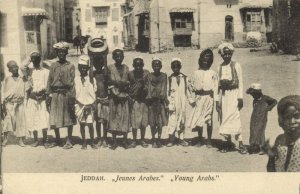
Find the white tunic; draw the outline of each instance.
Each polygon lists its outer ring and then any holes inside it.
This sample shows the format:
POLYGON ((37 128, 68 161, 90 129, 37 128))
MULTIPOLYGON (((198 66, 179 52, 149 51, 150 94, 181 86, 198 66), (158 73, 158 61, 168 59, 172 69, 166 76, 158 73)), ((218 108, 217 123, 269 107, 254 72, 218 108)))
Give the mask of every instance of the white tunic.
MULTIPOLYGON (((222 111, 221 124, 219 129, 219 133, 222 135, 237 135, 241 134, 241 126, 240 113, 238 109, 238 99, 242 99, 243 97, 243 83, 242 72, 241 67, 239 63, 235 63, 235 67, 237 74, 237 75, 239 82, 239 87, 236 89, 230 90, 226 90, 223 94, 220 90, 219 99, 221 103, 222 111)), ((219 72, 222 67, 222 75, 220 76, 220 80, 226 79, 228 80, 232 80, 232 74, 230 64, 223 66, 219 66, 219 72)))
POLYGON ((216 96, 218 89, 218 77, 215 71, 211 70, 199 70, 195 71, 189 83, 189 89, 193 94, 195 103, 196 103, 195 107, 192 108, 190 116, 188 123, 188 127, 193 129, 197 126, 201 127, 205 124, 211 124, 212 115, 213 111, 214 98, 212 96, 208 95, 197 95, 196 96, 195 91, 200 90, 209 91, 213 91, 214 95, 215 96, 216 96))
MULTIPOLYGON (((46 107, 46 103, 45 100, 41 101, 37 101, 33 99, 29 98, 28 99, 26 107, 26 127, 28 131, 32 131, 36 130, 38 131, 44 129, 49 128, 49 114, 46 107)), ((39 92, 43 90, 46 90, 49 73, 49 70, 48 70, 44 68, 39 68, 41 69, 34 69, 33 68, 31 77, 32 79, 32 92, 39 92)))

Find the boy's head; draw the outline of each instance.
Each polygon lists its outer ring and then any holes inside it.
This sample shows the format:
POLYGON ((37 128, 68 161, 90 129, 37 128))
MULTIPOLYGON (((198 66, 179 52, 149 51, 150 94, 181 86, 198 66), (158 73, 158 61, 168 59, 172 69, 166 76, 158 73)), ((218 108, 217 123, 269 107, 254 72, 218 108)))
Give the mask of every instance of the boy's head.
POLYGON ((7 67, 9 72, 12 73, 13 76, 18 76, 18 72, 19 68, 16 62, 12 60, 7 63, 7 67))
POLYGON ((53 45, 53 46, 60 61, 62 61, 66 60, 66 55, 67 57, 69 47, 68 43, 64 42, 59 42, 53 45))
POLYGON ((34 67, 36 68, 40 67, 41 56, 39 52, 35 51, 30 54, 30 59, 33 64, 34 67))
POLYGON ((91 62, 93 66, 94 66, 96 70, 98 70, 102 69, 105 64, 106 64, 104 56, 100 55, 93 55, 95 56, 91 56, 91 60, 92 58, 91 62))
POLYGON ((80 73, 81 77, 84 77, 88 75, 88 72, 90 68, 89 63, 89 57, 86 55, 81 55, 79 58, 78 65, 78 69, 80 73))
POLYGON ((142 58, 141 57, 137 57, 133 59, 133 66, 135 71, 140 72, 142 71, 144 66, 144 62, 142 58))
POLYGON ((261 84, 257 83, 255 83, 251 84, 251 86, 247 89, 246 93, 251 95, 254 99, 259 99, 262 95, 261 84))
POLYGON ((284 132, 297 140, 300 136, 300 96, 298 95, 292 95, 284 97, 280 100, 277 107, 278 111, 278 117, 279 125, 283 128, 284 132))
POLYGON ((200 53, 200 56, 198 62, 200 69, 205 70, 211 69, 210 68, 213 62, 213 57, 214 57, 213 53, 211 49, 206 49, 200 53))
POLYGON ((162 62, 160 58, 156 57, 155 56, 152 60, 152 68, 154 72, 155 73, 159 73, 162 67, 162 62))
POLYGON ((173 58, 171 62, 171 68, 174 74, 177 75, 179 74, 182 66, 181 63, 182 62, 180 58, 173 58))
POLYGON ((115 49, 112 53, 112 57, 114 61, 118 64, 122 64, 124 58, 124 54, 123 50, 119 49, 115 49))
POLYGON ((225 63, 229 63, 231 60, 234 50, 234 48, 232 44, 230 43, 229 43, 225 42, 227 43, 223 43, 218 47, 219 49, 219 53, 223 59, 225 63))

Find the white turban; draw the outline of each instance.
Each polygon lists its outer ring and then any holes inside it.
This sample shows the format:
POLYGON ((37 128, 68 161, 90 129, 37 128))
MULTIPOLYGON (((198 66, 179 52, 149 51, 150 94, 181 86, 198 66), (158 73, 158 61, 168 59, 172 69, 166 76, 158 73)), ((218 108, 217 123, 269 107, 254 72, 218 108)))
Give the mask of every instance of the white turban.
POLYGON ((158 61, 162 62, 162 59, 158 57, 153 57, 152 60, 153 61, 157 60, 158 61))
POLYGON ((224 48, 228 48, 232 53, 234 51, 234 47, 231 43, 226 42, 222 43, 220 46, 219 44, 218 51, 219 49, 219 54, 223 55, 224 53, 224 48))
POLYGON ((175 61, 177 61, 181 63, 182 63, 182 60, 180 58, 176 57, 172 59, 171 62, 172 63, 175 61))
POLYGON ((89 66, 89 56, 86 55, 82 55, 79 57, 78 64, 82 65, 89 66))
POLYGON ((66 42, 59 42, 53 45, 54 50, 55 49, 57 49, 68 50, 69 48, 69 44, 66 42))

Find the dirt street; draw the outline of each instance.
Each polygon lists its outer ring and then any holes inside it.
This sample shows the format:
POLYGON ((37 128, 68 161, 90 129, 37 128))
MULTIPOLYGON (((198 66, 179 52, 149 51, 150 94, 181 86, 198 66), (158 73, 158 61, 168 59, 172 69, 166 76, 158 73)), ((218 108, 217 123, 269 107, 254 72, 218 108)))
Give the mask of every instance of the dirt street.
MULTIPOLYGON (((103 149, 93 150, 89 147, 84 151, 80 149, 80 136, 79 127, 75 126, 73 135, 76 144, 72 150, 64 150, 59 147, 46 150, 41 145, 37 148, 33 148, 29 146, 22 148, 16 145, 10 144, 3 149, 3 173, 14 172, 40 173, 59 172, 178 172, 261 172, 266 171, 267 156, 253 155, 242 155, 237 152, 220 153, 216 147, 209 149, 204 146, 200 148, 191 146, 187 147, 174 146, 170 148, 164 147, 160 149, 144 148, 139 146, 134 149, 125 150, 120 146, 114 151, 107 149, 103 149)), ((264 93, 278 100, 283 97, 290 94, 300 94, 299 79, 300 65, 300 61, 293 61, 294 56, 288 55, 271 54, 268 50, 256 52, 249 52, 249 49, 236 49, 232 59, 242 64, 243 76, 244 92, 252 82, 260 82, 264 93)), ((163 60, 163 72, 171 74, 170 62, 173 57, 180 57, 183 62, 182 72, 189 76, 198 66, 197 62, 200 50, 190 50, 188 51, 177 51, 166 53, 154 54, 131 52, 126 52, 124 62, 132 69, 132 58, 138 56, 143 56, 146 65, 145 68, 151 70, 151 59, 155 56, 160 56, 163 60)), ((244 107, 241 112, 241 117, 243 129, 243 138, 246 145, 249 141, 249 124, 252 108, 252 98, 244 93, 244 107)), ((277 121, 276 106, 269 114, 266 132, 266 137, 273 143, 277 135, 282 133, 277 121)), ((223 139, 218 133, 219 126, 216 113, 214 115, 214 124, 213 137, 215 145, 223 139)), ((215 71, 221 62, 221 58, 216 49, 214 51, 215 57, 213 67, 215 71)), ((190 129, 186 129, 185 137, 189 140, 198 134, 192 133, 190 129)), ((77 65, 77 57, 70 55, 69 60, 77 65)), ((62 137, 66 137, 66 129, 61 129, 62 137)), ((147 128, 146 138, 150 138, 150 130, 147 128)), ((166 129, 163 130, 163 138, 167 138, 166 129)), ((110 54, 108 58, 109 63, 113 62, 110 54)), ((54 132, 50 131, 48 135, 54 137, 54 132)), ((206 137, 206 132, 204 129, 204 137, 206 137)), ((29 138, 28 143, 33 140, 29 138)))

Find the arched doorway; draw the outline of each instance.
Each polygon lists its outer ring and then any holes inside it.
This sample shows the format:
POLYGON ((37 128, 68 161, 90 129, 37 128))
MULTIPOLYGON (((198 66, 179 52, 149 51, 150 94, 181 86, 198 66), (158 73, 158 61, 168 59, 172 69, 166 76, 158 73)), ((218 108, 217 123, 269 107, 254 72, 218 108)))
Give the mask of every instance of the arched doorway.
POLYGON ((233 17, 229 15, 228 14, 225 18, 225 40, 229 41, 233 41, 234 39, 234 34, 233 21, 233 17))

